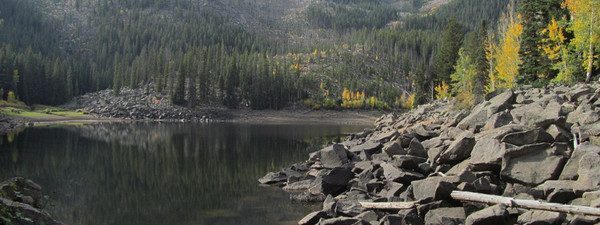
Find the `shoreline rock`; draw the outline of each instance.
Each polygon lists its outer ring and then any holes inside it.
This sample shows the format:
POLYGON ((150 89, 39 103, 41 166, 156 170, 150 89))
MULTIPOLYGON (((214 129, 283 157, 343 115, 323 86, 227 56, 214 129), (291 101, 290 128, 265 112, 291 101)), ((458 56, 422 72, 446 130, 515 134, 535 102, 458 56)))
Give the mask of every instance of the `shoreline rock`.
POLYGON ((62 225, 64 224, 52 218, 44 209, 47 200, 43 194, 40 186, 32 181, 21 177, 18 177, 9 179, 0 183, 0 224, 9 223, 7 224, 22 225, 62 225))
POLYGON ((571 86, 551 86, 543 88, 530 88, 500 93, 477 105, 470 112, 454 109, 452 101, 437 101, 421 106, 414 110, 400 115, 388 114, 375 121, 375 129, 369 129, 349 137, 345 141, 331 145, 311 154, 308 160, 262 178, 260 182, 279 186, 292 187, 296 192, 304 188, 304 192, 293 195, 302 197, 297 200, 323 201, 323 209, 312 213, 302 220, 301 224, 532 224, 560 224, 581 221, 600 222, 600 218, 592 218, 540 211, 515 209, 501 205, 493 206, 456 202, 450 198, 450 191, 460 190, 561 203, 591 206, 600 205, 600 177, 600 100, 600 83, 571 86), (360 206, 359 201, 387 202, 396 201, 419 201, 419 206, 414 209, 401 211, 367 210, 360 206))

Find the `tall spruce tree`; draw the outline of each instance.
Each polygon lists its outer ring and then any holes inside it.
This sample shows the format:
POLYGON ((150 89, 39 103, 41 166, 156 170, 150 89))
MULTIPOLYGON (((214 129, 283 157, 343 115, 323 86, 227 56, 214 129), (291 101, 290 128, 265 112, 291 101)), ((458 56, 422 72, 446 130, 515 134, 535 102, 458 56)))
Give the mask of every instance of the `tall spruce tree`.
POLYGON ((552 17, 558 18, 562 17, 565 13, 561 6, 561 0, 522 0, 519 4, 518 11, 522 18, 523 31, 521 39, 521 44, 520 53, 522 60, 522 64, 520 68, 520 80, 526 83, 530 83, 536 80, 548 80, 551 75, 551 62, 545 55, 542 49, 543 41, 543 37, 542 32, 550 21, 552 17))
POLYGON ((484 100, 485 88, 486 80, 489 69, 489 66, 487 61, 486 54, 485 45, 487 37, 487 25, 484 20, 476 30, 469 33, 466 38, 464 46, 465 52, 470 58, 475 65, 476 70, 476 74, 473 78, 473 90, 474 100, 476 104, 484 100))
POLYGON ((442 35, 442 39, 437 51, 434 61, 435 61, 434 65, 436 77, 435 81, 438 83, 444 82, 449 83, 450 81, 450 76, 454 71, 454 66, 458 58, 458 52, 461 47, 464 35, 464 27, 455 20, 457 19, 451 18, 446 25, 442 35))
POLYGON ((173 104, 180 105, 182 106, 186 104, 185 95, 185 76, 184 72, 180 70, 180 71, 175 72, 177 73, 177 78, 175 84, 174 89, 172 93, 171 100, 173 104))

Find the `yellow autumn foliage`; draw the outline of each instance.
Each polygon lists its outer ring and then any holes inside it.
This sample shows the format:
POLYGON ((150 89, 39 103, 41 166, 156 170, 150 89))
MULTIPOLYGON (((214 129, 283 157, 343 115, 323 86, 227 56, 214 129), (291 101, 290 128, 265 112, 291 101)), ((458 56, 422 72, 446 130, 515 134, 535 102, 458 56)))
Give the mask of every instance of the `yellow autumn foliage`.
POLYGON ((520 37, 523 31, 523 27, 518 16, 515 19, 514 15, 509 21, 508 25, 495 56, 496 65, 495 66, 495 70, 497 74, 494 80, 495 80, 494 89, 511 89, 516 87, 518 74, 519 74, 519 67, 521 64, 521 59, 519 54, 520 46, 520 37))
POLYGON ((435 95, 436 99, 447 99, 451 97, 450 91, 450 87, 445 81, 441 81, 443 82, 434 88, 435 92, 435 95))

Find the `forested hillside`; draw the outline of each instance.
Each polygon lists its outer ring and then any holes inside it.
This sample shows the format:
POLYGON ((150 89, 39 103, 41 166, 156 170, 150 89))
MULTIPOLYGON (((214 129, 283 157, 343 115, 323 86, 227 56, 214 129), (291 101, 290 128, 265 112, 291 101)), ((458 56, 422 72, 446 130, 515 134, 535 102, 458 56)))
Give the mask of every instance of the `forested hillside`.
POLYGON ((169 95, 172 103, 192 107, 217 104, 232 108, 277 109, 300 103, 312 108, 374 108, 411 107, 416 103, 437 97, 463 94, 467 103, 477 101, 487 92, 513 85, 501 83, 509 78, 505 70, 521 72, 521 76, 513 82, 541 83, 556 79, 573 81, 585 58, 590 59, 591 74, 597 66, 593 61, 593 42, 582 33, 588 25, 581 17, 566 17, 571 13, 586 13, 585 8, 597 0, 545 0, 530 6, 525 3, 508 7, 510 0, 462 0, 440 1, 416 0, 322 0, 318 1, 174 0, 2 0, 0 11, 0 73, 5 99, 13 89, 17 98, 29 104, 60 104, 79 94, 112 88, 116 96, 123 87, 137 88, 151 82, 159 92, 169 95), (554 31, 545 28, 554 21, 561 33, 557 39, 554 31), (531 16, 539 10, 550 12, 541 19, 531 16), (576 49, 585 50, 585 54, 568 54, 576 49), (522 30, 525 39, 510 33, 522 30), (509 54, 516 50, 522 59, 509 54), (523 47, 510 46, 515 41, 523 47), (516 69, 500 65, 514 65, 516 69), (458 74, 462 70, 470 72, 458 74))

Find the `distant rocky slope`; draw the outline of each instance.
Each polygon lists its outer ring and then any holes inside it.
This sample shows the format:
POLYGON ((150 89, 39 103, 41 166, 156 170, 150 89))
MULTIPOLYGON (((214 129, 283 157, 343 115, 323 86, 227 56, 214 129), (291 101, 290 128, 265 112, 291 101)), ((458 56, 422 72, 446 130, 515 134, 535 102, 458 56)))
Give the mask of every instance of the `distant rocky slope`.
POLYGON ((222 119, 226 117, 226 113, 222 109, 214 108, 205 108, 202 110, 193 110, 189 108, 173 105, 168 95, 161 94, 155 91, 152 84, 149 84, 144 87, 133 89, 125 88, 116 95, 110 90, 105 90, 86 94, 75 98, 71 101, 61 107, 76 110, 80 110, 103 117, 129 119, 142 119, 181 120, 204 121, 217 118, 222 119))
POLYGON ((0 183, 0 224, 17 225, 61 225, 62 223, 57 221, 50 216, 47 212, 43 210, 46 200, 43 194, 40 186, 32 181, 18 177, 17 178, 13 178, 0 183))
POLYGON ((280 185, 285 190, 292 192, 292 199, 303 201, 323 201, 323 209, 310 214, 300 221, 300 225, 315 224, 592 224, 600 222, 599 218, 545 211, 517 209, 502 205, 492 206, 457 202, 450 197, 451 191, 458 190, 576 205, 600 207, 600 83, 571 86, 551 86, 543 88, 527 88, 501 93, 468 111, 455 109, 452 101, 437 101, 401 115, 385 115, 377 121, 374 129, 355 134, 342 143, 336 143, 310 155, 308 160, 268 174, 258 181, 263 184, 280 185), (368 210, 363 208, 358 202, 388 202, 417 201, 417 207, 407 210, 368 210))

